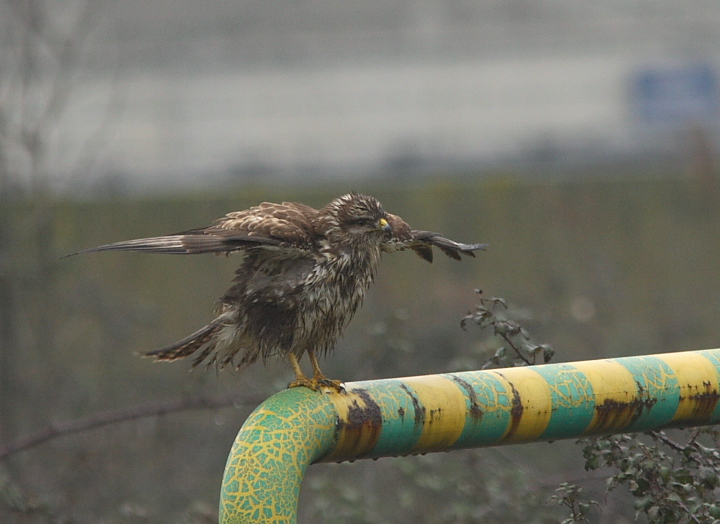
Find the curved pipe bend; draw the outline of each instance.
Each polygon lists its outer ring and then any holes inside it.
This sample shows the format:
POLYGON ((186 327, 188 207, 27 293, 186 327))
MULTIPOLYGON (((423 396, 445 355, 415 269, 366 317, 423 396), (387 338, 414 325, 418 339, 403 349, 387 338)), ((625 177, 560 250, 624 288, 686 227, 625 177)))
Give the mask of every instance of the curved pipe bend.
POLYGON ((308 466, 313 463, 396 456, 515 443, 576 438, 594 435, 656 430, 667 427, 710 425, 720 422, 720 349, 535 366, 347 383, 342 394, 329 389, 319 393, 302 387, 285 390, 267 399, 250 415, 236 437, 226 465, 220 500, 220 523, 295 523, 300 484, 308 466))

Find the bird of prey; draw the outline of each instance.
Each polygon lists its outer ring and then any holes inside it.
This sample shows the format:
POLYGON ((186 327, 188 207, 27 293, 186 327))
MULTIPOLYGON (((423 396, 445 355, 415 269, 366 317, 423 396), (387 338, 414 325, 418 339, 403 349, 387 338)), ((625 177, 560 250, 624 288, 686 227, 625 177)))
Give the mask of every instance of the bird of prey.
POLYGON ((341 382, 325 378, 318 363, 318 355, 328 353, 362 302, 375 274, 382 253, 410 249, 428 262, 432 262, 434 246, 453 259, 460 260, 462 255, 474 256, 474 251, 484 249, 486 244, 465 244, 452 241, 437 233, 411 229, 400 217, 386 212, 376 198, 356 193, 349 193, 334 200, 319 210, 300 203, 284 202, 280 204, 266 202, 243 211, 232 212, 207 227, 185 231, 176 234, 118 242, 85 250, 78 253, 116 250, 171 254, 229 253, 243 251, 244 258, 228 291, 219 300, 213 321, 180 341, 146 354, 161 362, 194 356, 193 368, 202 362, 241 369, 253 363, 259 358, 284 357, 289 360, 297 378, 289 387, 304 386, 317 390, 324 386, 342 390, 341 382), (311 363, 314 376, 306 378, 297 362, 306 352, 311 363))

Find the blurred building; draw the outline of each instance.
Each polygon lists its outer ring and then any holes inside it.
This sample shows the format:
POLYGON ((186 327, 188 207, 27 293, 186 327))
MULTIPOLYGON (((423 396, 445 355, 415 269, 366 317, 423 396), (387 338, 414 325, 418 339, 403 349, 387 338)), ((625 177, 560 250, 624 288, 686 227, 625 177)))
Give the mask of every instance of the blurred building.
POLYGON ((717 75, 720 65, 720 4, 715 0, 660 2, 648 0, 492 0, 480 2, 465 0, 342 0, 209 2, 196 0, 127 0, 104 4, 91 34, 75 103, 64 116, 62 132, 69 148, 88 139, 82 134, 102 120, 111 105, 114 117, 98 175, 177 184, 274 174, 286 176, 352 176, 365 173, 420 172, 442 169, 474 169, 511 162, 549 164, 624 158, 682 148, 682 135, 690 130, 708 133, 712 150, 718 119, 717 75))

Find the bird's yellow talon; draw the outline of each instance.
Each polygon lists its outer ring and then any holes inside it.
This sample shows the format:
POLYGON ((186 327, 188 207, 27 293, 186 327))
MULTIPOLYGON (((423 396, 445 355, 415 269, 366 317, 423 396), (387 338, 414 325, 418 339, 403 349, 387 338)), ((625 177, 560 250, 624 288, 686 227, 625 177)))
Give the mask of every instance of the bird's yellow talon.
POLYGON ((338 380, 334 380, 323 377, 321 378, 315 378, 312 380, 324 387, 333 389, 339 393, 344 393, 345 389, 342 382, 338 380))
POLYGON ((305 387, 310 389, 314 391, 318 391, 320 387, 318 383, 312 380, 304 377, 298 379, 288 384, 288 389, 298 387, 305 387))
POLYGON ((301 387, 305 387, 315 391, 320 391, 324 388, 334 389, 336 392, 341 393, 345 391, 345 389, 341 381, 328 379, 324 377, 319 377, 308 379, 307 377, 297 378, 297 379, 289 384, 287 388, 301 387))

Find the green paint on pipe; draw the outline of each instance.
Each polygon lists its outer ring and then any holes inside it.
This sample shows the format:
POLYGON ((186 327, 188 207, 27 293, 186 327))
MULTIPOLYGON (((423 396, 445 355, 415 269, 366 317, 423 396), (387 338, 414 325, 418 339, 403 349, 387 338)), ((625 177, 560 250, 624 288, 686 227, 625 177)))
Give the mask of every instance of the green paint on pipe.
POLYGON ((307 467, 314 462, 391 456, 512 443, 576 438, 594 434, 645 431, 683 425, 707 425, 720 422, 720 349, 702 351, 484 371, 467 372, 346 384, 346 393, 315 392, 305 388, 293 388, 274 395, 252 413, 238 434, 227 462, 220 500, 220 523, 296 523, 299 487, 307 467))

